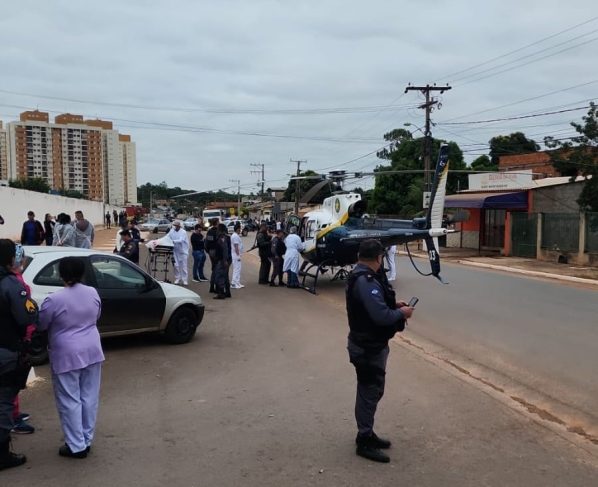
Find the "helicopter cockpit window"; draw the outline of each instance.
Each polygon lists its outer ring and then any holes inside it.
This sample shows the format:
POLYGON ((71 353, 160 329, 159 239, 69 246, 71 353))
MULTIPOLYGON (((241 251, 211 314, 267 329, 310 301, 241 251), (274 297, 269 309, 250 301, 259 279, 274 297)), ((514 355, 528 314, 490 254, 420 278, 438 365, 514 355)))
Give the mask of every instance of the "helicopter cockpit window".
POLYGON ((307 238, 314 238, 316 234, 317 230, 317 222, 314 220, 309 220, 307 223, 307 228, 306 232, 307 238))
POLYGON ((300 236, 304 241, 307 237, 307 217, 304 217, 301 221, 301 223, 299 229, 300 236))

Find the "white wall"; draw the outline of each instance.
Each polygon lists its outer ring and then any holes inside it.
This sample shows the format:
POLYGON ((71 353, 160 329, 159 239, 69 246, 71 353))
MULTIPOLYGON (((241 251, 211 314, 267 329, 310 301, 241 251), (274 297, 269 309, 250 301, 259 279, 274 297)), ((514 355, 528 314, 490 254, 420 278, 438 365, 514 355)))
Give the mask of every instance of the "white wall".
POLYGON ((122 208, 104 204, 99 202, 72 198, 0 186, 0 215, 4 218, 5 224, 0 226, 0 238, 20 239, 22 224, 27 218, 27 211, 33 210, 37 219, 43 223, 45 214, 49 213, 54 216, 63 212, 69 214, 73 220, 75 211, 81 210, 86 218, 94 225, 102 225, 106 210, 111 212, 115 207, 118 211, 122 208))

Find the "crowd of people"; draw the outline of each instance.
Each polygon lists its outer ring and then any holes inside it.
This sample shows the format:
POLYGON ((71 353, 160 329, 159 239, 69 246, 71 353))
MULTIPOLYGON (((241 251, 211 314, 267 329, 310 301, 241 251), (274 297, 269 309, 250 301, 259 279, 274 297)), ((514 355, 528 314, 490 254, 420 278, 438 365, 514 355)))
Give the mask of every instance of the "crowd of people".
POLYGON ((50 214, 46 212, 43 223, 37 220, 33 211, 28 211, 27 216, 27 220, 23 223, 20 238, 20 244, 25 245, 36 246, 44 244, 48 246, 63 246, 85 248, 92 248, 95 235, 94 225, 85 218, 82 211, 75 211, 74 220, 66 213, 60 213, 55 218, 50 214))
MULTIPOLYGON (((26 456, 10 451, 10 433, 33 433, 35 428, 28 423, 29 414, 21 412, 18 397, 19 391, 25 387, 30 368, 26 355, 35 329, 48 332, 50 362, 55 402, 65 442, 57 451, 60 456, 82 459, 90 453, 94 435, 99 399, 103 354, 97 324, 101 314, 101 300, 96 290, 82 283, 85 267, 83 259, 71 256, 61 259, 58 270, 65 288, 48 296, 39 307, 32 299, 30 289, 22 278, 23 246, 8 239, 0 239, 0 470, 21 465, 26 462, 26 456)), ((370 240, 360 244, 358 263, 349 276, 346 293, 349 324, 348 350, 350 361, 355 367, 357 379, 355 414, 357 426, 356 453, 375 462, 389 462, 389 457, 382 451, 390 447, 390 441, 377 436, 373 428, 377 403, 383 395, 385 369, 389 351, 388 340, 405 328, 406 320, 413 314, 413 307, 397 300, 389 280, 396 278, 395 263, 396 248, 384 249, 378 241, 370 240)), ((188 285, 188 261, 190 246, 193 258, 192 281, 210 283, 209 293, 215 293, 214 300, 231 298, 231 289, 243 289, 241 281, 243 245, 240 222, 235 223, 233 234, 229 236, 227 226, 213 218, 204 238, 201 224, 196 225, 190 239, 179 220, 175 221, 167 235, 173 245, 175 284, 188 285), (211 263, 211 276, 207 279, 203 267, 208 257, 211 263)), ((305 248, 294 226, 286 234, 281 225, 274 229, 262 222, 254 242, 260 257, 259 285, 299 287, 300 254, 305 248)), ((78 210, 72 223, 68 214, 59 214, 55 225, 47 214, 43 226, 30 211, 22 230, 22 245, 59 245, 90 248, 94 237, 93 227, 78 210)), ((117 253, 138 264, 140 233, 134 221, 124 223, 118 234, 117 253)))

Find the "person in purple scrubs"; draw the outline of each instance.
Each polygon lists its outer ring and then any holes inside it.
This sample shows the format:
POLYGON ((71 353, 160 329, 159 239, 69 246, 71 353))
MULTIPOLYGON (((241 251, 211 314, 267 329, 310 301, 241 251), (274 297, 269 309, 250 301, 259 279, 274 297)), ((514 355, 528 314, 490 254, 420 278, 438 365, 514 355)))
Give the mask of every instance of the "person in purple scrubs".
POLYGON ((41 307, 39 329, 48 329, 49 352, 56 405, 65 439, 65 444, 59 448, 59 455, 74 458, 85 458, 90 450, 94 434, 98 407, 101 376, 101 364, 104 360, 97 324, 101 313, 101 301, 96 289, 80 283, 84 275, 85 265, 83 259, 76 257, 65 257, 59 263, 59 273, 65 285, 64 289, 47 296, 41 307))

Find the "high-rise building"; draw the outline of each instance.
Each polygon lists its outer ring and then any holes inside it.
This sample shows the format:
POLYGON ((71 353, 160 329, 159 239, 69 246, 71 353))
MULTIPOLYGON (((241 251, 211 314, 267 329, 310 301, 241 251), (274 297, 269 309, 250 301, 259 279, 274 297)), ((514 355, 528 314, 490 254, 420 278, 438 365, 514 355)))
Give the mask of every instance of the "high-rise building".
POLYGON ((8 181, 9 167, 8 139, 8 133, 7 129, 3 127, 2 121, 0 121, 0 181, 4 182, 8 181))
POLYGON ((50 123, 48 113, 36 111, 22 112, 19 122, 9 122, 8 127, 8 152, 7 179, 15 179, 39 177, 44 179, 53 190, 74 190, 80 192, 90 199, 121 205, 136 203, 136 176, 135 145, 128 139, 128 149, 124 150, 117 131, 113 129, 112 122, 100 120, 84 120, 82 116, 66 113, 55 117, 54 123, 50 123), (127 197, 130 192, 133 198, 127 197))
POLYGON ((119 137, 119 142, 121 149, 122 159, 122 163, 125 185, 124 184, 125 196, 125 200, 131 204, 137 204, 136 161, 136 143, 131 141, 131 136, 120 134, 119 137))

